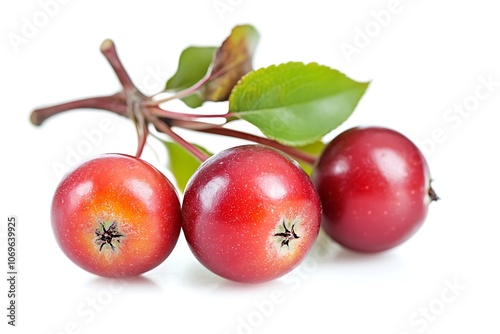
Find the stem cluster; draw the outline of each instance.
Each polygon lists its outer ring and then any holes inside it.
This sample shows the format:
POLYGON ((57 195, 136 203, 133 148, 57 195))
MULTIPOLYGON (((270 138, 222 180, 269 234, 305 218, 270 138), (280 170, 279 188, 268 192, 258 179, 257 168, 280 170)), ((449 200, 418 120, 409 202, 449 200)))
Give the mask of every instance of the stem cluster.
POLYGON ((242 139, 273 147, 280 150, 301 161, 311 165, 315 163, 316 157, 300 150, 277 142, 268 138, 224 127, 228 122, 237 118, 237 114, 229 112, 222 114, 189 114, 165 110, 160 104, 175 99, 179 99, 197 92, 204 85, 215 78, 217 74, 207 76, 191 87, 165 98, 154 100, 155 96, 147 96, 141 93, 133 83, 119 58, 113 41, 107 39, 101 45, 100 50, 113 69, 122 87, 121 91, 111 95, 87 98, 38 109, 32 112, 30 119, 33 124, 39 126, 47 119, 62 112, 77 109, 96 109, 109 111, 132 120, 136 126, 138 141, 136 156, 140 157, 144 149, 151 124, 157 131, 167 135, 201 161, 205 161, 209 156, 197 147, 187 141, 175 132, 173 128, 182 128, 195 131, 242 139), (203 121, 210 118, 220 118, 224 120, 223 124, 219 125, 203 121))

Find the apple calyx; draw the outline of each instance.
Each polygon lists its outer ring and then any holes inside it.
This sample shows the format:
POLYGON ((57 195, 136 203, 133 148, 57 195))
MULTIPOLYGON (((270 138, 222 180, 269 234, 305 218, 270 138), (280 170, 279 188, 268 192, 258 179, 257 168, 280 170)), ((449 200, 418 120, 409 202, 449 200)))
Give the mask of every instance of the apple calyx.
POLYGON ((115 245, 113 245, 113 240, 120 244, 120 238, 126 237, 118 231, 118 230, 116 221, 112 221, 114 222, 106 229, 105 225, 101 221, 99 228, 95 230, 96 239, 96 243, 100 246, 99 251, 101 251, 105 245, 109 245, 112 251, 115 252, 115 245))
POLYGON ((292 240, 300 238, 296 233, 294 230, 295 224, 292 224, 291 228, 289 230, 287 227, 285 221, 285 219, 282 219, 282 225, 284 229, 284 232, 276 233, 273 235, 277 237, 283 238, 281 242, 281 247, 286 246, 289 248, 289 242, 292 240))
POLYGON ((428 195, 429 195, 432 202, 434 202, 440 200, 440 198, 435 191, 431 186, 429 186, 428 195))

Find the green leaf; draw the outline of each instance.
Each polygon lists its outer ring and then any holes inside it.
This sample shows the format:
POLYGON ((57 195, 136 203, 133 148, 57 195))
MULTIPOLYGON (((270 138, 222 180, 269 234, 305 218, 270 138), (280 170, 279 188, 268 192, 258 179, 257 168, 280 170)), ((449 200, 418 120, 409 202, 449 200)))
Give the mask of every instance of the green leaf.
POLYGON ((202 96, 200 96, 199 92, 196 92, 192 94, 182 98, 181 99, 186 105, 192 108, 196 108, 200 106, 204 103, 202 96))
MULTIPOLYGON (((204 78, 207 74, 210 66, 214 59, 217 48, 215 47, 206 47, 190 46, 183 51, 180 57, 177 71, 167 82, 165 91, 177 92, 189 88, 204 78)), ((192 94, 182 99, 187 105, 194 108, 200 106, 203 102, 202 97, 197 94, 192 94)))
MULTIPOLYGON (((176 143, 172 142, 165 142, 169 159, 167 166, 172 173, 175 179, 177 186, 183 193, 187 184, 187 183, 192 175, 197 169, 200 165, 202 163, 187 151, 180 145, 176 143)), ((212 155, 207 150, 197 145, 195 145, 209 155, 212 155)))
POLYGON ((276 66, 275 65, 252 72, 242 78, 234 88, 229 100, 229 110, 237 114, 241 118, 255 125, 268 137, 289 146, 303 146, 317 141, 337 127, 349 117, 368 87, 369 82, 358 82, 351 79, 339 71, 315 63, 305 64, 298 62, 291 62, 276 66))
POLYGON ((202 47, 192 46, 185 49, 181 54, 177 71, 167 82, 166 87, 167 90, 181 90, 190 87, 199 81, 206 75, 211 64, 214 58, 216 47, 202 47))
POLYGON ((238 25, 232 29, 231 34, 227 37, 219 48, 215 47, 189 47, 183 51, 179 60, 178 70, 173 77, 168 80, 166 87, 166 91, 178 92, 193 87, 194 85, 201 84, 199 88, 191 94, 180 99, 190 107, 195 108, 200 106, 206 101, 226 101, 235 85, 242 77, 253 69, 252 66, 253 55, 259 39, 259 35, 255 28, 249 25, 238 25))

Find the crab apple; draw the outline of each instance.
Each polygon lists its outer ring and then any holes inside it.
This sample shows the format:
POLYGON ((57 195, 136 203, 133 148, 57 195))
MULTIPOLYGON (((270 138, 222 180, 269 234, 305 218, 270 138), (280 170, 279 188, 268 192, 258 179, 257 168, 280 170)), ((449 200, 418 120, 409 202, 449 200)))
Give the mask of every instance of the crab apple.
POLYGON ((76 167, 62 179, 54 194, 51 211, 52 225, 56 240, 63 251, 75 264, 94 274, 107 277, 130 277, 139 275, 156 267, 169 256, 177 242, 180 233, 182 216, 178 194, 168 179, 157 169, 148 163, 136 157, 120 154, 103 154, 82 163, 76 167))
POLYGON ((430 174, 428 164, 419 149, 406 137, 400 133, 391 129, 373 126, 352 128, 340 134, 327 145, 318 160, 313 172, 312 178, 322 202, 323 212, 322 227, 332 239, 349 249, 364 252, 378 252, 392 248, 404 242, 417 232, 425 221, 430 203, 438 198, 430 185, 430 174))
POLYGON ((280 151, 266 146, 258 145, 243 145, 224 150, 206 160, 192 176, 186 187, 182 206, 183 218, 183 230, 190 248, 197 259, 207 268, 216 274, 230 280, 247 283, 258 283, 278 278, 296 267, 310 250, 318 236, 321 220, 321 204, 317 193, 310 179, 297 163, 280 151))

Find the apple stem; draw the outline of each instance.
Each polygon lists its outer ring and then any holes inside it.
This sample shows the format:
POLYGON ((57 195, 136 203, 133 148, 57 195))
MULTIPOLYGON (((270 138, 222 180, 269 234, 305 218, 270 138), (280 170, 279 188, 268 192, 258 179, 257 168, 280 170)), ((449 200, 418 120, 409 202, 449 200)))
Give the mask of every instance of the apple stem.
POLYGON ((40 108, 33 111, 30 116, 30 120, 32 124, 39 126, 46 120, 51 117, 62 112, 77 109, 97 109, 110 111, 122 116, 127 116, 127 110, 123 94, 121 92, 110 96, 96 97, 83 99, 60 104, 44 108, 40 108))
POLYGON ((146 143, 149 132, 148 127, 148 123, 147 116, 144 111, 142 107, 142 102, 146 97, 137 91, 133 93, 128 95, 127 104, 128 109, 129 107, 129 113, 135 125, 137 133, 138 140, 138 144, 136 153, 136 157, 140 157, 142 153, 146 143))
POLYGON ((183 138, 173 131, 169 125, 163 120, 158 118, 153 118, 151 121, 157 130, 164 133, 170 137, 189 152, 200 161, 203 162, 209 158, 207 154, 194 145, 188 142, 183 138))
POLYGON ((138 145, 137 150, 135 156, 139 158, 141 156, 145 146, 149 132, 148 128, 148 124, 145 122, 138 122, 136 126, 138 138, 138 145))
POLYGON ((120 60, 118 56, 114 42, 110 39, 106 39, 101 45, 100 50, 112 67, 120 82, 125 92, 126 93, 137 90, 131 79, 120 60))
POLYGON ((172 119, 184 119, 207 118, 223 118, 228 119, 236 116, 235 113, 228 112, 224 114, 193 114, 177 112, 173 111, 169 111, 159 107, 160 106, 150 106, 148 108, 153 115, 160 117, 172 119))
POLYGON ((203 132, 217 134, 242 139, 269 146, 273 147, 286 153, 293 157, 306 163, 310 165, 314 165, 316 161, 316 157, 300 150, 280 143, 274 140, 239 131, 218 126, 214 126, 214 127, 202 130, 203 132))
POLYGON ((148 101, 144 104, 149 107, 157 106, 161 104, 172 100, 179 99, 183 98, 192 94, 199 90, 205 84, 213 78, 210 76, 206 76, 192 86, 183 90, 172 95, 158 100, 154 100, 148 101))
POLYGON ((210 124, 202 122, 181 120, 172 120, 170 125, 180 127, 196 131, 241 139, 269 146, 275 148, 284 152, 298 160, 302 161, 310 165, 314 165, 317 157, 295 148, 280 143, 274 140, 244 132, 239 131, 222 127, 222 126, 210 124))
POLYGON ((236 62, 229 67, 227 66, 220 69, 217 72, 208 74, 196 83, 190 87, 189 87, 170 96, 157 100, 150 101, 146 103, 146 106, 157 106, 163 103, 176 99, 180 99, 190 95, 197 91, 203 86, 210 81, 218 78, 226 73, 232 68, 237 66, 242 62, 236 62))

